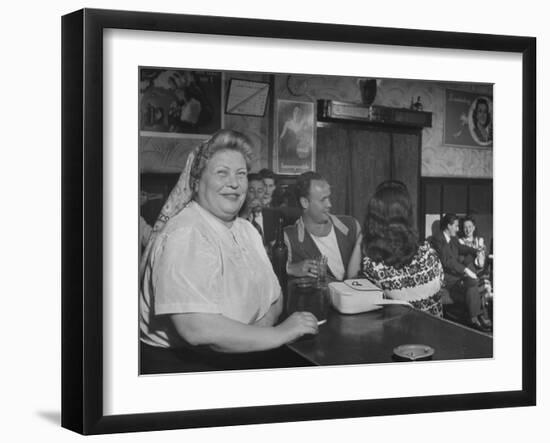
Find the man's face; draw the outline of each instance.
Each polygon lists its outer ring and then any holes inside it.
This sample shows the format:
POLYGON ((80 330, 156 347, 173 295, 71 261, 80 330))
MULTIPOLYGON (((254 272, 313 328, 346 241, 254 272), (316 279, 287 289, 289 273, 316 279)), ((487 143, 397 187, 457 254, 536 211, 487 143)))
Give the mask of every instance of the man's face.
POLYGON ((264 182, 261 180, 251 180, 248 184, 247 200, 250 207, 257 209, 262 209, 265 192, 264 182))
POLYGON ((304 213, 316 223, 325 223, 329 221, 329 217, 331 206, 330 197, 331 193, 329 184, 323 180, 312 180, 310 185, 309 198, 302 198, 302 203, 304 206, 304 213))
POLYGON ((459 224, 458 220, 455 220, 453 223, 448 225, 448 227, 449 235, 452 237, 456 236, 459 229, 459 224))
POLYGON ((264 178, 263 180, 265 192, 264 193, 263 203, 266 205, 270 203, 271 202, 273 193, 275 189, 276 188, 274 179, 270 178, 264 178))

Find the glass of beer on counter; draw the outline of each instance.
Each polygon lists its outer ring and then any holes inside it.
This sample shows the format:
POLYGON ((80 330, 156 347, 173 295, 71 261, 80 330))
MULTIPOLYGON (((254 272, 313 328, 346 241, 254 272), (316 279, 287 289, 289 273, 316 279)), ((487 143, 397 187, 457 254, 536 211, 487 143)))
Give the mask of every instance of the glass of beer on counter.
POLYGON ((293 279, 288 282, 288 295, 286 307, 287 316, 295 312, 311 312, 317 319, 319 325, 326 323, 330 304, 329 296, 328 283, 326 275, 326 259, 323 267, 322 262, 318 268, 320 272, 316 278, 308 277, 302 277, 293 279))

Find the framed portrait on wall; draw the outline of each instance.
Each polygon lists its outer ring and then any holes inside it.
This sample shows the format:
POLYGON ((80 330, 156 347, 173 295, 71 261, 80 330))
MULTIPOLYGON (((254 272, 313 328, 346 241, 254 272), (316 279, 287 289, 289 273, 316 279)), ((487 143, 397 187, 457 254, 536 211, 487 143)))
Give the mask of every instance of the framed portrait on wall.
POLYGON ((140 121, 140 136, 194 136, 205 137, 214 133, 222 127, 222 73, 187 69, 177 69, 150 67, 141 67, 139 71, 140 121))
POLYGON ((315 104, 311 102, 306 102, 290 100, 277 100, 275 115, 274 165, 276 174, 295 175, 315 169, 316 148, 315 129, 315 104))
POLYGON ((492 95, 481 94, 472 92, 462 91, 447 89, 445 99, 444 142, 445 145, 452 146, 493 149, 493 100, 492 95))

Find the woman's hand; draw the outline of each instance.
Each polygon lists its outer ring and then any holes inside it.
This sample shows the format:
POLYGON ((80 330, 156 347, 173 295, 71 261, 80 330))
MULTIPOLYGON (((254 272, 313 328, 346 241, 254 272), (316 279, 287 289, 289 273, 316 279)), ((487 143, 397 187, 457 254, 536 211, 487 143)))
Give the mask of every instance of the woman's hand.
POLYGON ((284 339, 284 343, 290 343, 307 334, 318 334, 318 322, 316 317, 312 314, 308 312, 295 312, 284 321, 276 327, 283 335, 284 339))

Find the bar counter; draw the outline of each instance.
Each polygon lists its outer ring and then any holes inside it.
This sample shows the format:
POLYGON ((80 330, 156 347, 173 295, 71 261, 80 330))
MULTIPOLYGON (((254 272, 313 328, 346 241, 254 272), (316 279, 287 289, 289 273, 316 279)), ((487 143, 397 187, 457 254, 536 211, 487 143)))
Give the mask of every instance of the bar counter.
POLYGON ((315 365, 334 365, 396 362, 392 349, 405 344, 420 344, 432 347, 435 351, 432 360, 443 360, 485 358, 493 358, 493 340, 492 336, 434 316, 404 305, 386 305, 380 309, 365 313, 349 315, 340 314, 331 307, 327 322, 319 326, 319 333, 315 336, 305 337, 287 346, 293 351, 315 365))

